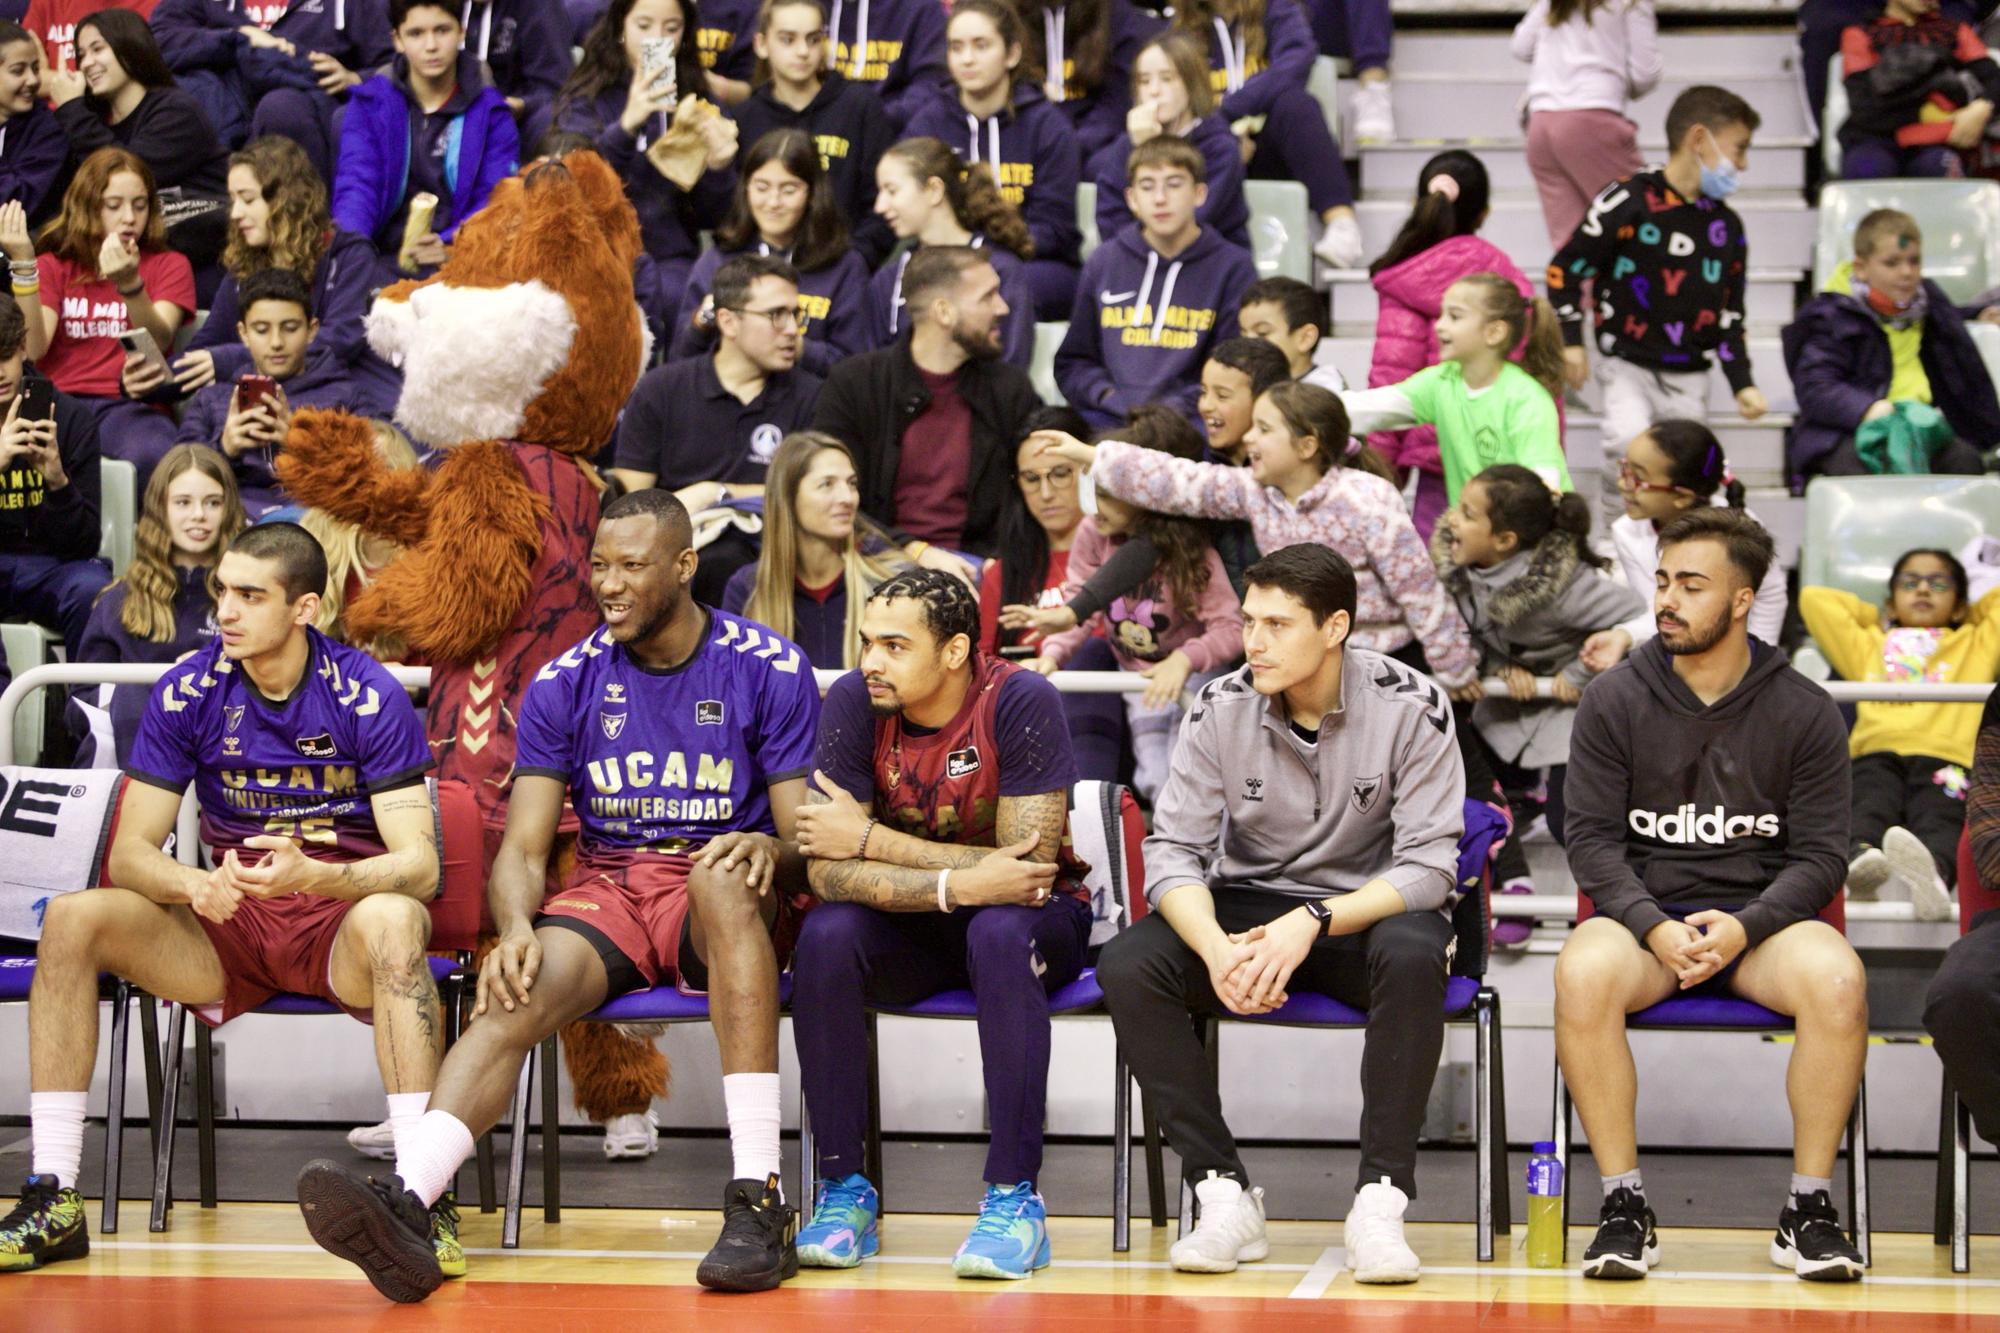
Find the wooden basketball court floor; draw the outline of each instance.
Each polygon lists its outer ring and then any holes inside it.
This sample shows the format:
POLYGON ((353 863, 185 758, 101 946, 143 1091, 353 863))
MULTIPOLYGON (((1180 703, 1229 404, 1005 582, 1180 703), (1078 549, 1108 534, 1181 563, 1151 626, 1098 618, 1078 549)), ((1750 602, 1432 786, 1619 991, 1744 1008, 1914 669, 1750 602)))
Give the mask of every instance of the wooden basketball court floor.
MULTIPOLYGON (((1177 1275, 1165 1260, 1171 1233, 1135 1223, 1131 1253, 1114 1255, 1105 1218, 1052 1219, 1053 1266, 1018 1284, 959 1281, 948 1265, 970 1217, 891 1215, 884 1223, 885 1254, 845 1273, 809 1270, 774 1293, 729 1297, 698 1289, 692 1273, 720 1223, 714 1212, 571 1208, 557 1226, 528 1214, 519 1251, 499 1249, 499 1215, 466 1211, 462 1228, 472 1271, 417 1307, 396 1307, 378 1297, 356 1271, 312 1246, 295 1207, 237 1202, 209 1212, 182 1202, 166 1234, 148 1234, 145 1204, 128 1201, 116 1236, 93 1238, 90 1258, 0 1280, 0 1329, 142 1331, 337 1328, 512 1331, 801 1328, 1087 1333, 1157 1330, 1353 1329, 1373 1332, 1538 1329, 1697 1330, 2000 1330, 2000 1242, 1976 1237, 1973 1274, 1958 1278, 1927 1235, 1876 1234, 1872 1275, 1859 1285, 1807 1284, 1767 1263, 1768 1230, 1662 1230, 1665 1267, 1637 1284, 1585 1282, 1572 1271, 1530 1269, 1510 1246, 1492 1266, 1473 1263, 1470 1225, 1413 1224, 1409 1236, 1426 1265, 1421 1283, 1408 1287, 1362 1287, 1343 1269, 1337 1223, 1274 1222, 1270 1259, 1225 1276, 1177 1275)), ((1590 1235, 1579 1227, 1570 1235, 1573 1262, 1590 1235)))

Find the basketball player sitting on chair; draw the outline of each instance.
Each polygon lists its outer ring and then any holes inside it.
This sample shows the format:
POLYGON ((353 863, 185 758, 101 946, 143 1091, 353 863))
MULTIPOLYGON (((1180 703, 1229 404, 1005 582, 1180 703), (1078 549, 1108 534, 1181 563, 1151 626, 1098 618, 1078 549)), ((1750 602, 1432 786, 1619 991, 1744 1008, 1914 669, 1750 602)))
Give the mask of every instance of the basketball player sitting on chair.
POLYGON ((697 567, 688 512, 670 492, 648 488, 607 504, 591 550, 592 588, 606 625, 539 670, 524 696, 512 797, 488 895, 500 942, 483 963, 474 1021, 444 1063, 437 1092, 388 1181, 365 1179, 332 1162, 312 1162, 300 1175, 298 1199, 319 1244, 360 1266, 385 1297, 421 1301, 442 1279, 424 1235, 425 1211, 507 1107, 527 1052, 561 1026, 625 992, 672 983, 710 993, 734 1160, 721 1236, 695 1274, 702 1286, 729 1291, 765 1290, 796 1273, 795 1218, 780 1189, 777 975, 810 894, 792 832, 811 763, 820 701, 809 663, 795 645, 751 622, 700 606, 688 593, 697 567), (567 883, 545 899, 545 877, 566 791, 581 821, 577 864, 567 883))
MULTIPOLYGON (((297 524, 273 523, 247 529, 233 541, 215 571, 218 637, 173 668, 154 687, 131 751, 104 878, 112 885, 52 897, 46 910, 29 1012, 33 1165, 19 1206, 0 1223, 0 1271, 28 1269, 89 1253, 83 1203, 78 1191, 86 1096, 97 1052, 99 973, 123 976, 153 996, 187 1004, 205 1023, 220 1024, 284 991, 319 997, 372 1025, 391 1121, 406 1126, 423 1113, 443 1050, 442 1010, 425 954, 441 861, 424 776, 432 762, 421 722, 400 684, 365 652, 333 642, 313 628, 326 578, 325 555, 316 540, 297 524), (160 850, 174 830, 183 791, 192 780, 200 808, 200 840, 215 853, 212 871, 180 863, 160 850)), ((424 1251, 441 1271, 465 1271, 448 1200, 422 1219, 424 1251)))

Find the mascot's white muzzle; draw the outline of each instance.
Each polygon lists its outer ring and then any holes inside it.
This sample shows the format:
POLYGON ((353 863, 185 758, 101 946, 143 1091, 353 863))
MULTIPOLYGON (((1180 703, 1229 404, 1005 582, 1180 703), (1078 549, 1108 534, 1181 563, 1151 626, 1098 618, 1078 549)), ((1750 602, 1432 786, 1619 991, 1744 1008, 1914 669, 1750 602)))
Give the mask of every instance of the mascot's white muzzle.
POLYGON ((414 289, 407 301, 376 300, 367 320, 368 341, 375 352, 400 368, 405 382, 394 418, 414 439, 434 448, 472 441, 517 438, 528 407, 569 360, 577 329, 575 316, 565 297, 538 280, 492 288, 456 287, 437 282, 414 289))

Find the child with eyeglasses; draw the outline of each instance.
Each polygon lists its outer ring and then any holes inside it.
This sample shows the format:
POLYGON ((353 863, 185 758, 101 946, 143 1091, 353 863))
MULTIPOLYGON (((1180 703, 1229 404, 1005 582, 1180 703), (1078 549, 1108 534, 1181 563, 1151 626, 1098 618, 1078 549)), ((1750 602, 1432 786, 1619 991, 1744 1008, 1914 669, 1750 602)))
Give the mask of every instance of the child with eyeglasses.
MULTIPOLYGON (((1981 712, 1977 703, 1859 703, 1849 745, 1853 761, 1848 891, 1855 898, 1908 895, 1922 920, 1948 919, 1966 796, 1981 712)), ((1945 550, 1921 548, 1903 553, 1891 572, 1887 607, 1879 608, 1839 588, 1803 587, 1799 607, 1809 632, 1835 670, 1848 680, 1900 683, 1990 683, 2000 671, 2000 589, 1970 604, 1966 570, 1945 550)))

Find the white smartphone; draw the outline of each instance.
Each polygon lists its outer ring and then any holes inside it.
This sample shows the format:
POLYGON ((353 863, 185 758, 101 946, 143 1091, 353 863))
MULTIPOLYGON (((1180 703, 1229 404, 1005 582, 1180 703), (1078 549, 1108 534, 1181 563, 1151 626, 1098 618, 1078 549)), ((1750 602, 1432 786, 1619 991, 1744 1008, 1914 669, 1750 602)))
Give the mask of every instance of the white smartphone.
POLYGON ((129 328, 115 335, 127 352, 141 356, 148 364, 156 366, 163 374, 171 375, 167 362, 157 342, 149 330, 142 328, 129 328))
POLYGON ((641 41, 641 57, 644 80, 650 91, 664 103, 668 111, 672 111, 677 103, 677 70, 676 66, 677 42, 669 38, 646 38, 641 41))

